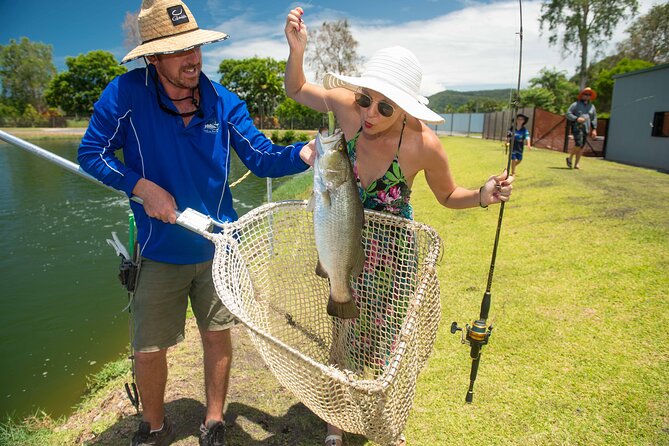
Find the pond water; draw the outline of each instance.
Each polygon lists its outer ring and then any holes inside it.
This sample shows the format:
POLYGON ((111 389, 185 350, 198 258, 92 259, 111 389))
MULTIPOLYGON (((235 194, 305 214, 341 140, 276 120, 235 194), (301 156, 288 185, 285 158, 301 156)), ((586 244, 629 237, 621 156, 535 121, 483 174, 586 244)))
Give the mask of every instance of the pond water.
MULTIPOLYGON (((117 281, 118 258, 105 241, 115 230, 123 242, 127 240, 129 207, 127 199, 44 160, 6 143, 0 142, 0 277, 2 284, 0 303, 0 354, 3 378, 0 382, 0 416, 4 420, 7 415, 19 418, 42 410, 55 417, 69 414, 85 392, 86 377, 100 370, 105 363, 118 359, 127 350, 128 332, 127 295, 117 281)), ((233 190, 235 208, 241 216, 266 201, 266 180, 250 175, 233 190)), ((35 141, 36 145, 75 162, 79 138, 35 141)), ((231 183, 247 171, 235 155, 232 160, 231 183)), ((274 179, 274 187, 282 183, 274 179)))

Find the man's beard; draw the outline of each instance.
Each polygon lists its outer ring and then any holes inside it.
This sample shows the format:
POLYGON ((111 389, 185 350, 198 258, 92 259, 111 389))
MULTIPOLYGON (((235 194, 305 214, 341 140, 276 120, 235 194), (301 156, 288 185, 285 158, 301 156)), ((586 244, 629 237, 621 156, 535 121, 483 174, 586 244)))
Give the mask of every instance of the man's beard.
POLYGON ((176 77, 170 76, 163 73, 160 73, 165 80, 172 85, 178 88, 191 89, 197 87, 199 82, 199 74, 201 73, 201 69, 195 65, 191 67, 184 67, 187 69, 193 68, 197 71, 197 76, 193 78, 181 78, 181 74, 183 73, 183 69, 180 69, 176 77))

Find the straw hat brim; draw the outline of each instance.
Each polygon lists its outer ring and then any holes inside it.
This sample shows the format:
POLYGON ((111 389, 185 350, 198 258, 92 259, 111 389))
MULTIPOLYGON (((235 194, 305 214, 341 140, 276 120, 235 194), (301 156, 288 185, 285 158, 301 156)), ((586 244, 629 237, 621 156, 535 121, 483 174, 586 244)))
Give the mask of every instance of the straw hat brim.
POLYGON ((407 113, 416 118, 427 123, 437 124, 445 122, 442 117, 424 105, 421 100, 428 102, 426 98, 418 97, 406 92, 399 88, 384 80, 373 77, 359 77, 345 76, 327 72, 322 83, 326 89, 343 88, 356 91, 360 88, 365 88, 376 91, 395 103, 407 113))
POLYGON ((168 36, 139 45, 132 50, 122 59, 121 63, 125 63, 143 56, 161 54, 170 54, 189 50, 195 47, 224 40, 230 37, 226 34, 221 32, 208 30, 196 29, 182 34, 168 36))

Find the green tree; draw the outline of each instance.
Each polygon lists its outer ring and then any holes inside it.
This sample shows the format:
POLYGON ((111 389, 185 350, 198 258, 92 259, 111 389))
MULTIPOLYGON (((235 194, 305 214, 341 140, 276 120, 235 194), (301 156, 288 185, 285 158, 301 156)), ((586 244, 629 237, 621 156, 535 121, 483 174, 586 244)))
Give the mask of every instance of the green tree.
POLYGON ((220 83, 231 91, 237 94, 242 100, 246 101, 248 109, 252 115, 260 116, 261 121, 260 125, 262 129, 264 117, 273 115, 275 108, 286 98, 283 83, 286 61, 278 61, 272 58, 261 58, 255 57, 241 60, 229 59, 224 60, 220 63, 218 73, 221 73, 220 83))
POLYGON ((567 79, 566 72, 554 69, 542 68, 538 77, 530 79, 529 84, 531 88, 529 90, 525 90, 525 94, 530 94, 531 98, 525 98, 522 94, 521 97, 526 106, 537 106, 554 113, 563 113, 569 106, 577 95, 579 90, 578 86, 567 79), (552 100, 548 101, 549 97, 543 90, 549 92, 552 96, 552 100))
POLYGON ((599 76, 593 87, 598 94, 595 104, 597 108, 598 112, 611 112, 611 106, 614 81, 613 76, 654 66, 652 63, 642 60, 632 60, 624 58, 611 69, 602 71, 599 76))
POLYGON ((126 68, 120 65, 111 53, 99 50, 95 50, 88 53, 66 59, 67 71, 58 74, 51 82, 45 96, 49 104, 60 108, 68 114, 77 116, 93 114, 93 106, 108 83, 117 76, 126 72, 126 68))
POLYGON ((480 98, 476 98, 470 99, 464 104, 456 108, 456 112, 461 113, 483 113, 497 111, 505 109, 506 103, 498 101, 491 98, 482 97, 480 98))
POLYGON ((324 115, 289 98, 287 98, 277 107, 276 112, 281 128, 298 129, 312 129, 320 127, 324 121, 324 115))
POLYGON ((316 79, 321 80, 326 72, 333 72, 338 74, 347 75, 357 74, 358 70, 358 66, 361 60, 357 53, 358 42, 353 38, 347 20, 341 20, 334 22, 323 22, 319 28, 314 29, 310 38, 310 44, 307 48, 306 60, 310 67, 315 71, 316 79))
POLYGON ((52 46, 39 42, 32 42, 24 37, 18 42, 12 38, 8 45, 0 45, 0 71, 1 97, 5 99, 4 104, 15 108, 22 115, 27 105, 32 105, 35 110, 41 111, 46 108, 43 94, 50 81, 56 73, 56 69, 52 61, 52 46))
POLYGON ((618 45, 618 49, 626 58, 644 60, 656 64, 669 63, 669 3, 654 5, 649 12, 635 21, 626 31, 630 36, 618 45))
POLYGON ((547 27, 549 34, 549 43, 555 46, 561 39, 563 52, 580 55, 580 61, 578 69, 580 88, 584 88, 588 82, 587 71, 590 50, 596 51, 611 38, 617 24, 622 20, 626 19, 636 14, 638 7, 638 0, 547 0, 541 7, 540 27, 542 31, 547 27))
POLYGON ((521 100, 520 107, 538 107, 554 113, 560 113, 563 111, 555 107, 556 98, 551 90, 541 87, 535 87, 527 89, 521 91, 521 100))

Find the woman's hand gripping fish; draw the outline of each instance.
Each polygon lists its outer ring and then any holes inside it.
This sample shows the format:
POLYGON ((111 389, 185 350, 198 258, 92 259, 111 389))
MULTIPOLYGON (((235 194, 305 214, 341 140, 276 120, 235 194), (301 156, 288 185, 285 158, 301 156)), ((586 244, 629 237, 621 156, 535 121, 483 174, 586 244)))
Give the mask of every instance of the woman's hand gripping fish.
POLYGON ((314 229, 318 260, 315 274, 329 279, 330 293, 327 309, 329 315, 345 319, 356 318, 359 313, 352 296, 350 282, 351 276, 356 277, 361 273, 364 265, 365 257, 362 239, 362 230, 364 223, 364 213, 353 171, 347 152, 347 146, 342 132, 338 130, 332 135, 327 137, 317 136, 316 143, 317 152, 314 164, 314 185, 309 207, 314 213, 314 229))

